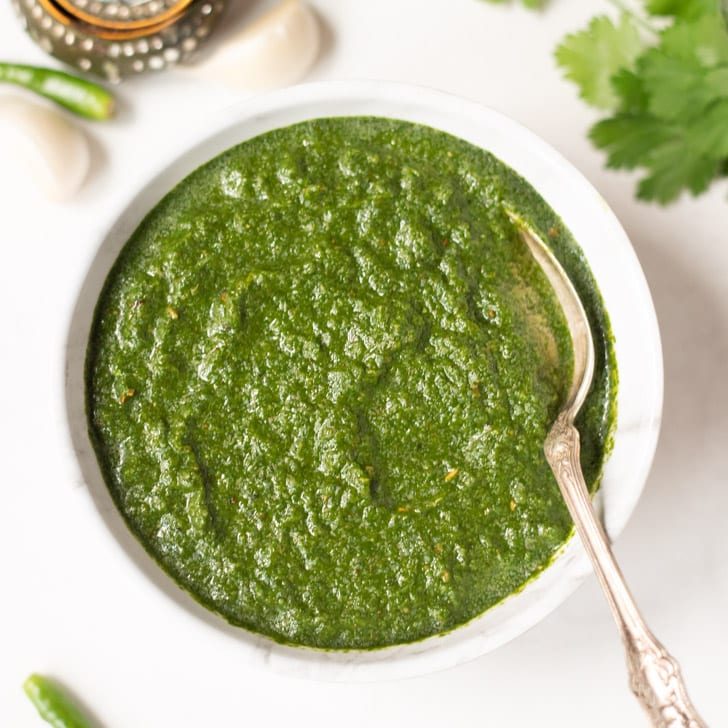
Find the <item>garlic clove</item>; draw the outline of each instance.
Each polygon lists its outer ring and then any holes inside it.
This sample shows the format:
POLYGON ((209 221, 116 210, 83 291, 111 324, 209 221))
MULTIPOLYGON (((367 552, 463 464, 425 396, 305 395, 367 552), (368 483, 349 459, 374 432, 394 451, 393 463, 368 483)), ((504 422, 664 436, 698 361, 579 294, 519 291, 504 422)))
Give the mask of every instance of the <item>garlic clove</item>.
POLYGON ((80 189, 88 174, 90 163, 90 150, 86 135, 63 112, 39 102, 33 101, 20 96, 0 96, 0 175, 12 181, 14 186, 36 189, 40 186, 48 198, 58 201, 69 199, 80 189))
POLYGON ((278 5, 251 25, 225 39, 211 57, 190 68, 190 73, 197 77, 220 83, 240 91, 262 91, 293 84, 301 80, 309 70, 318 56, 321 43, 321 31, 318 20, 309 5, 301 0, 283 0, 278 5))

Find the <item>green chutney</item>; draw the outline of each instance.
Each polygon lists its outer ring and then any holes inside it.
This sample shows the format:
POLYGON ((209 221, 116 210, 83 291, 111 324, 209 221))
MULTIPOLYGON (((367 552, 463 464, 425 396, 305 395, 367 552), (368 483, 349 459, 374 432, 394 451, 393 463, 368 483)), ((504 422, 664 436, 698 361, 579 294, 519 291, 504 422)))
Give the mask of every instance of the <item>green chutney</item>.
POLYGON ((87 356, 87 403, 90 433, 108 487, 127 524, 159 565, 200 602, 230 622, 280 641, 323 648, 371 648, 410 642, 456 628, 516 591, 547 566, 573 530, 571 520, 541 449, 547 432, 565 398, 572 373, 572 349, 564 317, 546 279, 504 211, 504 204, 516 210, 551 243, 584 300, 594 332, 597 356, 594 385, 579 422, 585 480, 596 489, 614 425, 616 374, 607 316, 583 254, 553 211, 529 184, 492 155, 453 136, 417 124, 381 118, 351 117, 313 120, 267 133, 230 149, 189 175, 152 210, 124 247, 106 281, 96 309, 87 356))

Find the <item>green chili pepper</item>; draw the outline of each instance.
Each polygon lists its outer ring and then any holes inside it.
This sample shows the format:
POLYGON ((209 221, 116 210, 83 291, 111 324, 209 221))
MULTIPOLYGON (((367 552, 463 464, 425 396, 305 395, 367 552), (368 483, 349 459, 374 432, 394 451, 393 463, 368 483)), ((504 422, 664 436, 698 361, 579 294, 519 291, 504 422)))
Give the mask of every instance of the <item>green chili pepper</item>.
POLYGON ((25 682, 23 686, 24 690, 37 709, 42 718, 55 728, 93 728, 92 722, 84 715, 80 709, 65 693, 56 683, 41 675, 33 674, 25 682))
POLYGON ((107 120, 114 114, 114 96, 106 89, 98 85, 62 71, 33 66, 0 62, 0 82, 6 82, 21 86, 49 99, 71 111, 83 117, 94 120, 107 120))

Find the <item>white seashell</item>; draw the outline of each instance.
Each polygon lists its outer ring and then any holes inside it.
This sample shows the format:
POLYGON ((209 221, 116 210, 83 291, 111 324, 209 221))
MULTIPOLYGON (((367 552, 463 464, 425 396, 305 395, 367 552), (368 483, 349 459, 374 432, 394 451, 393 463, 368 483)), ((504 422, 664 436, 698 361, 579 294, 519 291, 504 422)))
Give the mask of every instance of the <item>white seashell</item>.
POLYGON ((90 164, 90 149, 86 136, 64 113, 54 108, 21 96, 3 95, 0 99, 0 175, 17 187, 41 188, 49 198, 58 201, 68 199, 79 190, 87 176, 90 164))
POLYGON ((299 0, 283 0, 280 4, 249 26, 225 39, 209 59, 202 61, 189 70, 196 77, 220 83, 240 91, 262 91, 293 84, 301 80, 312 66, 319 52, 321 41, 321 30, 317 18, 308 4, 299 0))

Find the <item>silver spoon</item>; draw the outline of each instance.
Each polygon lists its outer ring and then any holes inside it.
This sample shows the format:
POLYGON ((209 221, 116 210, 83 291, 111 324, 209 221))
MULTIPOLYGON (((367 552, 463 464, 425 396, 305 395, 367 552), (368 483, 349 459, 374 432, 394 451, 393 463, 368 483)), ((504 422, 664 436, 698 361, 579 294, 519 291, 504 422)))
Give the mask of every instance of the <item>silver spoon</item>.
POLYGON ((544 448, 546 458, 554 474, 580 537, 590 558, 621 634, 626 651, 631 688, 656 728, 707 728, 690 701, 678 664, 648 629, 635 603, 613 554, 606 534, 594 511, 580 465, 580 438, 574 422, 591 386, 594 367, 594 349, 590 326, 580 299, 566 273, 550 249, 528 224, 514 212, 507 210, 507 214, 516 225, 523 239, 548 278, 563 309, 573 343, 574 367, 572 383, 566 402, 548 434, 544 448))

